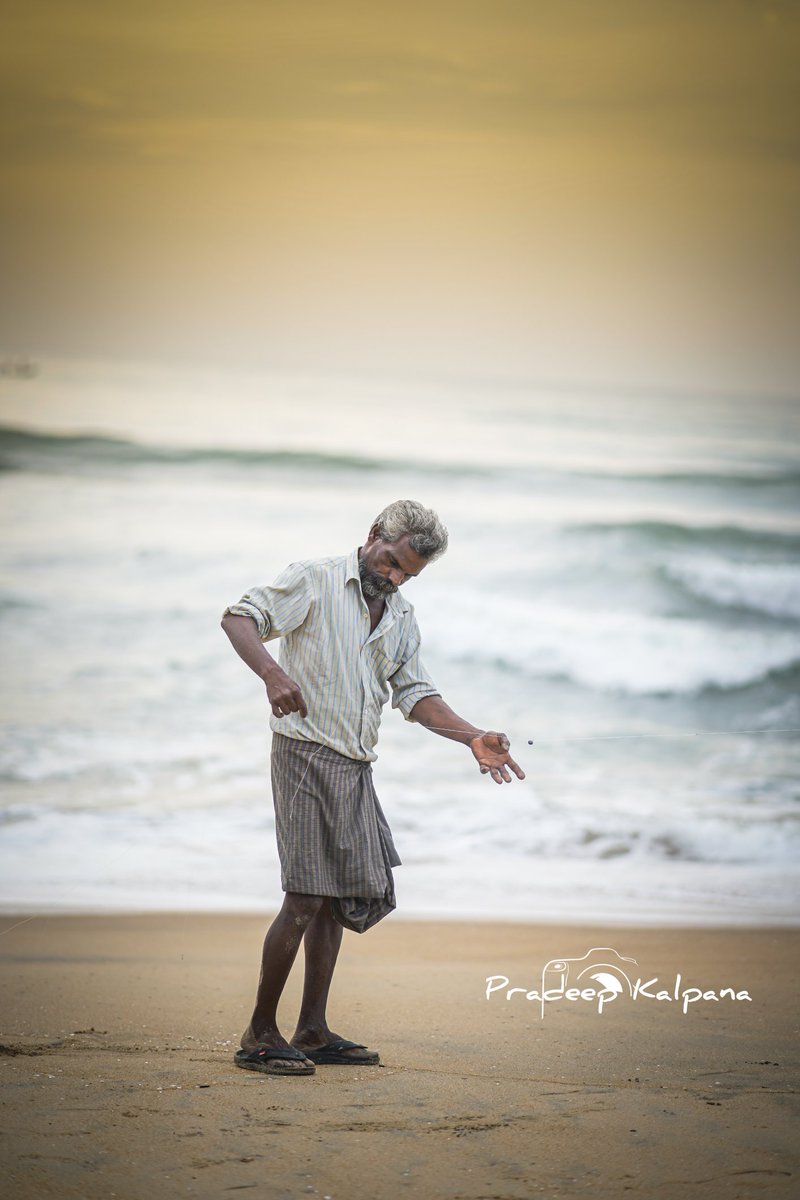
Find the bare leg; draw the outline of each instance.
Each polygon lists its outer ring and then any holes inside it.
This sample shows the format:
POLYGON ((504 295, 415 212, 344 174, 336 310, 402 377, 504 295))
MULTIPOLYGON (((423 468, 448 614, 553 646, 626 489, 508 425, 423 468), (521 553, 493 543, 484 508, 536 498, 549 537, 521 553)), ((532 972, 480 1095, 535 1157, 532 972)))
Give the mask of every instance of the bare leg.
MULTIPOLYGON (((326 902, 320 908, 307 928, 304 941, 305 959, 305 978, 301 1009, 292 1045, 303 1051, 310 1051, 342 1038, 328 1027, 326 1016, 328 995, 342 939, 343 928, 333 917, 330 903, 326 902)), ((377 1054, 361 1049, 350 1049, 341 1052, 356 1064, 377 1061, 377 1054)))
POLYGON ((287 892, 283 906, 267 932, 263 948, 261 970, 255 1006, 250 1024, 242 1039, 243 1049, 252 1049, 258 1044, 274 1047, 285 1048, 289 1045, 281 1035, 277 1023, 277 1007, 302 939, 325 901, 324 897, 287 892))
POLYGON ((307 928, 304 941, 305 965, 304 987, 299 1017, 292 1043, 300 1048, 317 1048, 338 1036, 331 1033, 326 1020, 326 1008, 331 982, 343 935, 343 928, 332 916, 330 903, 326 901, 318 911, 307 928))

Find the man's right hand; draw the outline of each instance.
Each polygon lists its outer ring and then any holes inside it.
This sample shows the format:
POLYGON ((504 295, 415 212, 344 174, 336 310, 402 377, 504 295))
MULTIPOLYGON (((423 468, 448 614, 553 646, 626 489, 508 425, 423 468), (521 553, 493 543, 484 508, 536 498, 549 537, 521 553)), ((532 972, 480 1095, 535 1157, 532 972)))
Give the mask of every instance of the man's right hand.
POLYGON ((307 717, 307 710, 304 698, 298 684, 285 673, 281 667, 276 664, 264 676, 264 680, 273 715, 279 719, 292 713, 298 713, 303 717, 307 717))

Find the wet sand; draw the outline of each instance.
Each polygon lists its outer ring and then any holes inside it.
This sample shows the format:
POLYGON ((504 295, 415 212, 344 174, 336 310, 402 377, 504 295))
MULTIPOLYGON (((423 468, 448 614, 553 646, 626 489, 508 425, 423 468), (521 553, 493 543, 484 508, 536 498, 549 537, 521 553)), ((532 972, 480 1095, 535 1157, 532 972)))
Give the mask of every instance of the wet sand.
MULTIPOLYGON (((410 1196, 496 1200, 542 1196, 785 1197, 798 1195, 797 1111, 800 931, 650 929, 474 923, 419 923, 391 917, 362 937, 346 932, 329 1013, 335 1031, 380 1051, 380 1067, 318 1067, 313 1078, 275 1078, 238 1070, 231 1059, 250 1012, 266 917, 174 914, 162 916, 60 916, 0 918, 2 1083, 2 1170, 8 1192, 21 1200, 48 1196, 155 1200, 175 1196, 331 1197, 341 1200, 410 1196), (677 1001, 623 993, 598 1011, 598 998, 538 1002, 524 993, 540 988, 544 964, 604 946, 638 962, 624 969, 650 993, 679 991, 677 1001), (681 994, 687 988, 719 994, 726 986, 753 999, 709 998, 684 1005, 681 994), (486 976, 506 977, 523 992, 486 994, 486 976)), ((298 961, 283 1000, 282 1031, 291 1036, 301 983, 298 961)))

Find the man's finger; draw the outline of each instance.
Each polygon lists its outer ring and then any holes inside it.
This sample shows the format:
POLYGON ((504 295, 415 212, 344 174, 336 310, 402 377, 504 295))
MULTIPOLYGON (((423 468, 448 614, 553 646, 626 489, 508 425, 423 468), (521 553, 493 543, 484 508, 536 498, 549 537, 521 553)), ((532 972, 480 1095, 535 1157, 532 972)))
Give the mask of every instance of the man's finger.
POLYGON ((510 743, 508 737, 504 733, 497 731, 489 731, 484 735, 484 739, 487 743, 491 741, 492 744, 496 744, 502 751, 507 751, 510 747, 510 743))
POLYGON ((301 693, 291 694, 285 698, 279 699, 272 703, 271 707, 274 716, 279 719, 292 713, 299 713, 302 717, 307 717, 307 710, 301 693))
POLYGON ((507 761, 507 764, 520 780, 524 780, 526 777, 524 772, 514 760, 509 757, 507 761))
POLYGON ((301 692, 298 690, 289 694, 288 697, 280 702, 282 708, 286 710, 286 713, 298 713, 303 717, 307 716, 307 709, 301 692))

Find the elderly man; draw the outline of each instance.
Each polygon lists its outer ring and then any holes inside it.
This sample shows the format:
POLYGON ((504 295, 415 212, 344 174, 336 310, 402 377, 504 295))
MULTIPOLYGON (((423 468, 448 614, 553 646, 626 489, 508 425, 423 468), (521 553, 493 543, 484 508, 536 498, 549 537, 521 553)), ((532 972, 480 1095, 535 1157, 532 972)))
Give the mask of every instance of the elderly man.
POLYGON ((345 556, 292 563, 272 585, 254 589, 225 611, 221 624, 237 653, 265 684, 272 715, 272 782, 284 904, 265 937, 255 1009, 234 1061, 243 1068, 271 1074, 313 1074, 316 1064, 377 1064, 378 1054, 331 1031, 326 1020, 327 999, 344 927, 363 933, 395 907, 392 867, 401 863, 374 789, 372 771, 382 709, 392 692, 392 703, 406 718, 470 748, 480 770, 499 784, 525 775, 509 755, 509 741, 503 733, 483 730, 460 718, 444 701, 420 660, 420 633, 412 607, 398 590, 447 549, 447 532, 435 513, 412 500, 392 503, 375 520, 362 547, 345 556), (277 1027, 277 1006, 301 941, 305 949, 305 980, 300 1015, 290 1046, 277 1027), (280 666, 262 643, 281 638, 280 666))

